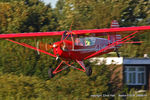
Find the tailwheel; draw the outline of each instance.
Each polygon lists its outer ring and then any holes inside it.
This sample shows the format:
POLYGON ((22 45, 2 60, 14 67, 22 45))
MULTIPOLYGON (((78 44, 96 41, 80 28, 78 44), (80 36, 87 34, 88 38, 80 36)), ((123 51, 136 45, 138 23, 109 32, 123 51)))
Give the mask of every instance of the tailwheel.
POLYGON ((49 68, 48 71, 49 78, 53 78, 54 77, 53 70, 52 68, 49 68))
POLYGON ((92 74, 92 68, 89 66, 85 68, 86 75, 89 76, 92 74))

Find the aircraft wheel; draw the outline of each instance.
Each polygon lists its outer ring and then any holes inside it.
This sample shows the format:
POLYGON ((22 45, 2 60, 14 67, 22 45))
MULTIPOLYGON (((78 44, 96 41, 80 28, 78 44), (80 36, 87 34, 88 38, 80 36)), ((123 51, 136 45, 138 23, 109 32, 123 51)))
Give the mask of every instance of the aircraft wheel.
POLYGON ((53 70, 52 68, 49 68, 48 72, 49 78, 53 78, 54 77, 53 70))
POLYGON ((86 72, 86 75, 89 76, 92 74, 92 68, 89 66, 85 68, 86 72))

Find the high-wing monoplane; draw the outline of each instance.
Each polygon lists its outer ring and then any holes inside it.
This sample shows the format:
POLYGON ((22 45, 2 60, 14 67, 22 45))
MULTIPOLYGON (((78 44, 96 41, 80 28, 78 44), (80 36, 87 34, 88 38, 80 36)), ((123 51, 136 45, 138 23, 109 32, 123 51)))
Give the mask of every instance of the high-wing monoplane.
MULTIPOLYGON (((92 74, 92 68, 89 66, 85 66, 84 62, 83 61, 90 58, 98 56, 114 51, 116 52, 119 57, 118 48, 123 44, 128 42, 129 44, 128 40, 130 40, 135 37, 137 33, 143 32, 145 30, 150 30, 150 26, 127 27, 119 27, 118 21, 114 20, 113 20, 110 28, 102 29, 81 30, 64 31, 48 32, 25 33, 2 34, 0 34, 0 39, 3 39, 17 44, 43 53, 56 58, 56 60, 59 59, 61 60, 60 64, 54 69, 53 68, 49 68, 48 73, 50 78, 51 78, 56 74, 69 67, 85 72, 88 77, 92 74), (15 38, 20 38, 18 39, 27 38, 32 38, 34 39, 38 37, 55 37, 53 36, 58 37, 56 36, 61 37, 60 41, 56 42, 52 44, 42 43, 38 43, 38 46, 32 46, 28 44, 16 41, 15 42, 15 38), (72 62, 77 62, 81 67, 82 68, 75 67, 72 62), (123 37, 122 38, 122 34, 128 34, 123 37), (53 50, 53 53, 50 53, 49 50, 53 50), (67 65, 67 67, 62 66, 63 64, 67 65), (108 38, 101 38, 99 37, 104 37, 104 36, 108 38)), ((130 42, 133 43, 137 43, 135 42, 130 42)))

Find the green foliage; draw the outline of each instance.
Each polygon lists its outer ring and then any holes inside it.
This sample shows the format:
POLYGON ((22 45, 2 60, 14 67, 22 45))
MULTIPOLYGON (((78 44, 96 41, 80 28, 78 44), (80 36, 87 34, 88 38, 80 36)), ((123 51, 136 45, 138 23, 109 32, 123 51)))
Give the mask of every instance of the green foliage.
POLYGON ((99 69, 96 65, 94 68, 94 73, 95 74, 90 77, 85 76, 84 73, 77 71, 71 70, 71 72, 67 74, 69 75, 63 76, 61 78, 57 75, 54 79, 48 80, 43 80, 34 76, 32 77, 20 75, 18 76, 11 74, 0 74, 0 99, 5 100, 9 99, 14 100, 44 100, 56 100, 67 99, 65 100, 72 99, 80 99, 85 100, 89 99, 91 100, 108 99, 123 100, 125 97, 128 100, 138 99, 139 100, 148 100, 149 95, 148 91, 146 94, 137 93, 136 90, 132 90, 128 92, 128 88, 126 87, 117 92, 112 91, 116 88, 114 88, 109 84, 110 78, 110 71, 108 71, 106 66, 102 65, 100 68, 102 70, 99 70, 101 72, 96 71, 99 69), (107 97, 101 96, 102 97, 91 96, 94 95, 103 95, 105 94, 111 94, 116 96, 114 97, 107 97), (119 95, 121 95, 126 95, 123 97, 119 95), (146 95, 142 97, 139 96, 142 95, 146 95), (131 96, 131 95, 135 95, 136 96, 131 96))
POLYGON ((51 8, 49 6, 45 6, 44 3, 40 2, 39 0, 35 0, 33 1, 29 0, 28 2, 22 1, 18 2, 18 1, 9 2, 5 3, 6 2, 0 2, 0 32, 3 33, 11 33, 28 32, 32 32, 47 31, 51 31, 55 29, 57 24, 55 21, 57 19, 55 18, 51 8))
MULTIPOLYGON (((70 69, 67 70, 55 76, 54 79, 49 80, 47 72, 49 66, 55 68, 60 61, 55 61, 55 59, 43 54, 38 55, 35 51, 19 46, 16 44, 12 44, 8 41, 0 40, 0 80, 0 99, 29 99, 33 100, 34 99, 38 100, 43 99, 83 99, 104 99, 102 98, 91 98, 91 95, 102 94, 113 94, 119 90, 121 91, 117 85, 120 80, 116 76, 116 80, 111 80, 112 73, 116 67, 115 65, 109 66, 104 65, 98 66, 93 63, 89 66, 92 66, 94 71, 92 76, 90 77, 85 76, 85 73, 70 69)), ((147 0, 83 0, 59 0, 55 9, 51 9, 50 5, 44 5, 43 1, 37 0, 0 0, 0 34, 4 33, 6 34, 10 33, 31 32, 49 31, 64 30, 69 30, 72 22, 72 29, 88 29, 103 28, 110 27, 110 22, 115 19, 121 23, 121 26, 128 26, 149 25, 150 21, 149 16, 150 18, 149 1, 147 0)), ((122 56, 127 57, 142 57, 144 53, 148 53, 150 56, 150 40, 150 36, 148 31, 147 33, 136 37, 133 41, 143 41, 143 44, 128 44, 123 46, 120 50, 122 56)), ((35 46, 35 40, 25 39, 20 40, 16 38, 16 41, 28 43, 35 46)), ((43 42, 52 43, 58 39, 53 38, 47 39, 39 38, 41 39, 36 39, 37 41, 42 40, 43 42)), ((104 98, 107 99, 112 99, 110 98, 104 98)), ((79 67, 76 63, 75 65, 79 67)), ((88 61, 85 62, 88 64, 88 61)), ((136 97, 133 99, 137 99, 136 97)))
MULTIPOLYGON (((50 31, 55 30, 57 26, 56 19, 55 15, 52 10, 49 6, 44 5, 44 3, 38 0, 25 0, 21 1, 17 0, 13 1, 14 0, 11 0, 7 2, 0 2, 0 33, 10 33, 29 32, 50 31)), ((36 75, 42 78, 47 78, 45 75, 40 73, 47 73, 47 68, 51 65, 55 66, 57 64, 53 64, 54 61, 55 60, 46 55, 37 55, 37 53, 32 50, 23 47, 16 44, 11 43, 7 41, 1 40, 0 43, 0 52, 1 50, 0 57, 0 70, 4 73, 11 73, 18 74, 23 73, 21 74, 32 76, 32 75, 36 75)), ((23 42, 35 46, 35 38, 34 40, 28 39, 16 39, 16 41, 23 42)), ((53 42, 53 41, 52 37, 51 39, 43 39, 43 41, 53 42)))
POLYGON ((42 80, 35 77, 26 77, 22 75, 18 76, 9 74, 10 75, 6 75, 6 74, 4 75, 0 75, 0 89, 1 87, 0 92, 0 99, 3 100, 8 100, 6 99, 11 100, 9 99, 14 100, 25 100, 30 99, 28 100, 39 99, 49 99, 50 97, 49 95, 47 98, 47 96, 51 90, 50 89, 47 83, 42 80))
MULTIPOLYGON (((0 89, 1 87, 0 94, 0 99, 19 99, 17 100, 24 99, 49 99, 89 99, 87 98, 95 100, 94 99, 96 98, 92 98, 91 95, 102 94, 109 94, 113 93, 116 88, 117 87, 112 87, 111 76, 113 72, 112 71, 108 66, 104 65, 99 66, 93 65, 93 74, 91 77, 87 77, 85 74, 85 73, 77 71, 78 70, 70 70, 70 72, 66 75, 61 75, 61 77, 58 75, 54 76, 56 77, 50 80, 45 80, 45 81, 39 78, 35 77, 24 76, 21 74, 18 76, 11 74, 1 74, 0 77, 0 89)), ((115 80, 118 81, 120 80, 115 80)), ((115 85, 114 83, 113 86, 115 85)))

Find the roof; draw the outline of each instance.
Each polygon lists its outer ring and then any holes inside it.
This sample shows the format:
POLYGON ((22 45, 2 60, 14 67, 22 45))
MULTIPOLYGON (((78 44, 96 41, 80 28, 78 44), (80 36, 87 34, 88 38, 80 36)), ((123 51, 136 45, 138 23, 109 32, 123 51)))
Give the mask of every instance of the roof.
POLYGON ((97 60, 97 62, 98 60, 97 65, 100 65, 104 63, 104 61, 106 65, 114 64, 119 65, 123 64, 124 65, 150 65, 150 58, 128 58, 118 57, 120 58, 116 57, 106 57, 108 58, 100 57, 93 57, 95 58, 91 58, 90 61, 92 62, 97 60))
POLYGON ((108 58, 102 57, 95 57, 90 59, 91 62, 96 61, 97 61, 97 65, 100 65, 105 63, 107 65, 114 64, 118 65, 122 65, 123 63, 123 57, 106 57, 108 58))
POLYGON ((126 65, 150 65, 150 58, 124 58, 123 60, 123 64, 126 65))

